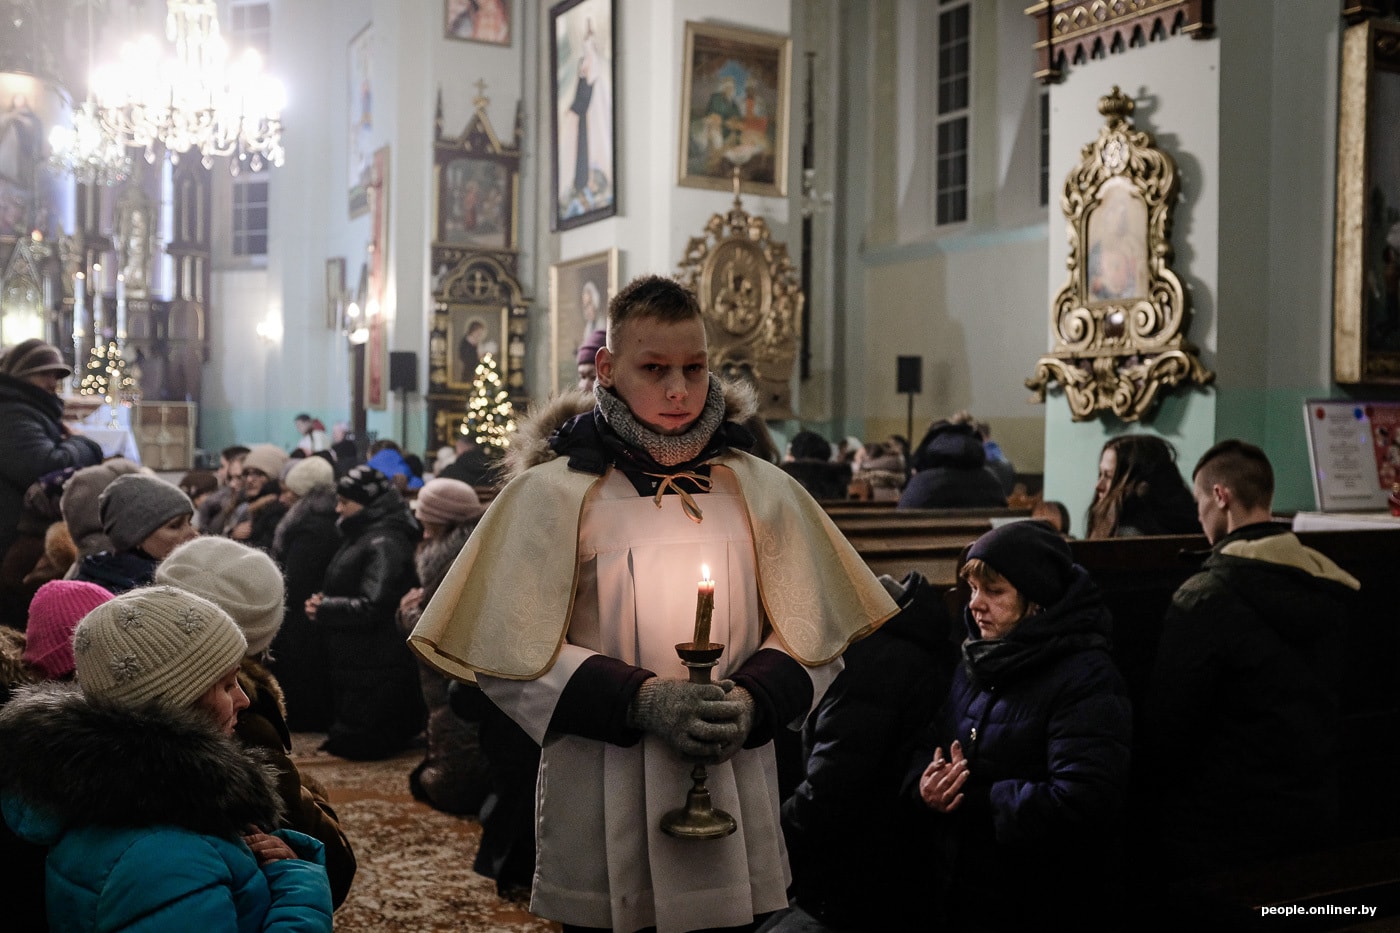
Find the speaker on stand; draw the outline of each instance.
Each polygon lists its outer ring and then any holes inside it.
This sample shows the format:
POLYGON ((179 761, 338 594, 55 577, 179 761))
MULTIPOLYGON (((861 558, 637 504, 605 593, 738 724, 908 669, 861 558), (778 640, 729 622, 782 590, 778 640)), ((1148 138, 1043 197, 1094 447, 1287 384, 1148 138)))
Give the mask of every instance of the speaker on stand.
POLYGON ((413 351, 391 351, 389 372, 390 382, 389 387, 391 391, 398 393, 401 406, 401 421, 400 440, 404 447, 408 447, 407 421, 408 395, 418 391, 417 353, 413 351))
POLYGON ((922 390, 922 356, 915 355, 909 356, 897 356, 897 393, 908 393, 907 420, 907 440, 910 445, 916 443, 912 431, 912 421, 913 399, 915 394, 920 394, 922 390))

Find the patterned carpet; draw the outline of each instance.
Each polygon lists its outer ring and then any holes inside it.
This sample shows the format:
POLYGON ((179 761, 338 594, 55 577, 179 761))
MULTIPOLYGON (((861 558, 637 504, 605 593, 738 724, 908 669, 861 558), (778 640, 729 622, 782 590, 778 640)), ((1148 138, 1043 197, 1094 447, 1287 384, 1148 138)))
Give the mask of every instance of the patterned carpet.
POLYGON ((525 904, 504 900, 497 895, 494 882, 471 871, 481 832, 478 822, 441 813, 411 798, 407 776, 423 755, 418 749, 382 762, 349 762, 316 750, 324 736, 300 733, 294 737, 294 759, 300 769, 325 784, 359 863, 349 898, 335 915, 335 929, 347 933, 428 933, 470 931, 477 933, 547 933, 560 930, 559 925, 531 916, 525 904))

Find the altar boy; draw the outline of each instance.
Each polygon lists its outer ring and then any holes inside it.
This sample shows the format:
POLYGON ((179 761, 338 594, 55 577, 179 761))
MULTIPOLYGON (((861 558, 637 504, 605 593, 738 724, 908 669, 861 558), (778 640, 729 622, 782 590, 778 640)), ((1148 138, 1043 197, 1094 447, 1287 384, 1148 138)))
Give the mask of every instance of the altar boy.
POLYGON ((573 930, 751 929, 759 918, 786 905, 787 861, 782 839, 772 735, 780 728, 798 728, 839 671, 843 648, 896 613, 894 603, 817 504, 780 469, 743 452, 752 439, 737 423, 754 413, 752 394, 723 384, 709 372, 704 323, 696 296, 673 280, 650 275, 631 282, 610 303, 606 345, 598 351, 595 395, 569 394, 546 405, 512 442, 516 477, 498 496, 422 617, 409 642, 430 663, 452 676, 475 682, 543 747, 537 793, 538 861, 530 909, 573 930), (659 829, 663 814, 684 804, 693 762, 706 762, 714 804, 737 818, 738 832, 714 842, 671 838, 659 829), (697 589, 703 564, 716 582, 711 640, 726 645, 712 684, 690 684, 674 646, 693 640, 697 589))

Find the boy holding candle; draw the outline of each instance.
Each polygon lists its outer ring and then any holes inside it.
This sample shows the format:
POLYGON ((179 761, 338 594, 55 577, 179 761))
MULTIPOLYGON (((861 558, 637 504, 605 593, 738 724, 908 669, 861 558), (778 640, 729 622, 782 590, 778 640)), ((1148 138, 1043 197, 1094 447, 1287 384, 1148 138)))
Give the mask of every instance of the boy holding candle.
POLYGON ((499 495, 424 613, 409 642, 430 663, 451 676, 474 681, 543 747, 537 794, 538 864, 530 908, 573 929, 656 930, 751 929, 759 917, 786 906, 787 864, 780 828, 772 736, 780 728, 799 727, 840 669, 839 653, 896 612, 895 604, 813 500, 780 469, 743 452, 752 439, 738 423, 754 413, 753 397, 709 374, 704 322, 695 296, 672 280, 650 275, 631 282, 610 304, 607 343, 598 353, 595 397, 573 394, 552 401, 511 443, 517 476, 499 495), (737 833, 702 843, 663 835, 660 817, 684 802, 693 761, 706 763, 714 804, 738 819, 737 833), (713 684, 689 683, 674 646, 697 639, 724 644, 713 684), (707 594, 712 601, 708 633, 701 630, 707 594), (702 564, 713 578, 694 589, 702 564))

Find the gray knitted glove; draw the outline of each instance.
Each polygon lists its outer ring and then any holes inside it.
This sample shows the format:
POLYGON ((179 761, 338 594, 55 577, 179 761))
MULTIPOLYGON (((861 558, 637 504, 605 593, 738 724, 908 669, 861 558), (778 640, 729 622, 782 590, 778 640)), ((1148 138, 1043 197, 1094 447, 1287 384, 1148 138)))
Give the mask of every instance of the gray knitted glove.
POLYGON ((722 743, 719 751, 712 756, 708 763, 719 763, 728 760, 741 750, 753 727, 755 704, 753 696, 747 689, 737 685, 731 680, 726 679, 719 682, 729 701, 741 704, 742 711, 736 721, 739 733, 735 739, 722 743))
POLYGON ((727 698, 724 688, 716 684, 694 684, 687 681, 649 678, 642 685, 629 705, 627 719, 629 726, 664 738, 685 760, 704 763, 716 763, 725 759, 715 757, 720 750, 736 743, 740 747, 749 729, 738 722, 744 715, 744 703, 727 698))

